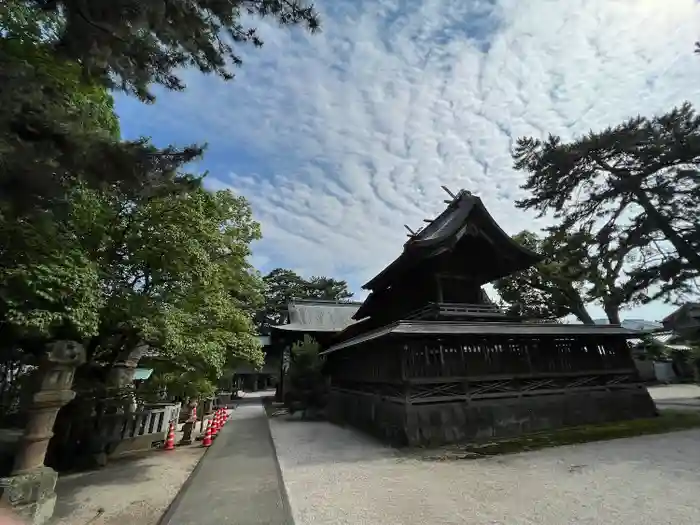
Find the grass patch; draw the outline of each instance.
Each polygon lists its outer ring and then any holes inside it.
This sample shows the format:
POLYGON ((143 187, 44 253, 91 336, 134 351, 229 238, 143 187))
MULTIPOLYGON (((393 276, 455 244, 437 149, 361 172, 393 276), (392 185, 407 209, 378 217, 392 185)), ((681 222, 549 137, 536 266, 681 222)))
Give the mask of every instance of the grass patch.
POLYGON ((283 403, 275 401, 273 396, 269 396, 262 398, 262 401, 264 409, 268 418, 277 417, 287 413, 283 403))
POLYGON ((700 428, 700 412, 684 410, 661 410, 659 416, 654 418, 632 420, 596 425, 586 425, 524 435, 517 437, 450 447, 426 458, 434 460, 463 459, 475 459, 480 457, 515 453, 559 446, 632 437, 646 435, 666 433, 685 429, 700 428))

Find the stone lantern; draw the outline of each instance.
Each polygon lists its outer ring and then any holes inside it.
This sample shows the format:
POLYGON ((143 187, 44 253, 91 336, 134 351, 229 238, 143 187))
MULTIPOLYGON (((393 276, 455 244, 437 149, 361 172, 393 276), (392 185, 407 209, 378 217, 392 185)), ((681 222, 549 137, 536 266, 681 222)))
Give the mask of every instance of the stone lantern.
POLYGON ((75 393, 72 389, 74 374, 77 367, 85 361, 85 352, 83 346, 74 341, 55 341, 49 345, 40 363, 34 390, 27 408, 28 418, 24 433, 19 442, 13 470, 10 476, 0 478, 0 503, 10 506, 31 525, 41 525, 50 519, 53 513, 56 500, 55 487, 58 474, 52 469, 44 465, 48 445, 53 433, 53 427, 59 410, 74 398, 75 393))

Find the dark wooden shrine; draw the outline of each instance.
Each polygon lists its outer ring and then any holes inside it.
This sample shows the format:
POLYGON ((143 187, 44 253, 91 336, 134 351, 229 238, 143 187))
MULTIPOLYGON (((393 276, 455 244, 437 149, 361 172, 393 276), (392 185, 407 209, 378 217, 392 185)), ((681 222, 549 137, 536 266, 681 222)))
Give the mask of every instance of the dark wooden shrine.
POLYGON ((646 389, 641 385, 626 341, 635 333, 615 325, 575 325, 531 322, 505 316, 485 295, 481 285, 536 264, 541 257, 514 242, 494 221, 479 198, 463 190, 449 202, 447 209, 405 244, 403 254, 363 287, 371 292, 354 317, 357 321, 339 334, 323 353, 331 380, 331 390, 328 411, 331 420, 352 424, 396 445, 432 445, 494 437, 504 437, 553 428, 653 416, 657 410, 646 389))

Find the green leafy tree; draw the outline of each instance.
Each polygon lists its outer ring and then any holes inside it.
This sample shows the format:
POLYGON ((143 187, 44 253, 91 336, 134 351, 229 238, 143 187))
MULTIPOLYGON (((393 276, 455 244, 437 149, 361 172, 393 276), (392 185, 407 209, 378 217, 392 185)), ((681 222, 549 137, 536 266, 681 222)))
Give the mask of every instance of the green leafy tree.
POLYGON ((664 344, 650 334, 646 334, 642 336, 641 347, 646 357, 651 360, 657 361, 667 356, 668 349, 664 344))
POLYGON ((306 282, 306 297, 310 298, 314 298, 322 300, 329 300, 342 302, 351 298, 353 294, 349 291, 347 282, 343 280, 337 280, 329 277, 313 276, 306 282))
POLYGON ((289 371, 289 381, 290 386, 285 403, 292 414, 297 410, 304 410, 304 418, 307 410, 321 410, 325 406, 327 392, 326 383, 322 371, 322 362, 319 355, 320 346, 311 336, 305 335, 303 341, 294 344, 292 348, 292 359, 289 371))
POLYGON ((79 225, 72 214, 59 224, 51 215, 31 219, 8 216, 0 208, 0 313, 3 321, 0 330, 3 335, 3 343, 10 347, 17 341, 23 340, 26 348, 31 341, 40 341, 56 337, 80 339, 96 334, 99 323, 99 311, 103 304, 103 295, 100 289, 100 267, 82 248, 74 229, 79 225))
POLYGON ((250 242, 259 237, 259 225, 253 220, 248 202, 227 191, 213 193, 197 188, 185 194, 131 198, 121 194, 99 192, 83 186, 76 186, 71 193, 71 213, 62 221, 51 215, 45 223, 33 222, 0 221, 2 252, 0 271, 0 311, 4 316, 3 329, 23 344, 30 340, 44 341, 57 337, 86 340, 90 362, 109 366, 122 356, 145 344, 157 349, 162 356, 184 371, 196 371, 213 380, 222 374, 229 360, 235 357, 261 365, 263 356, 256 337, 249 301, 261 298, 261 282, 247 260, 250 242))
POLYGON ((228 191, 211 192, 198 188, 187 193, 153 198, 122 200, 109 203, 103 239, 92 247, 92 254, 101 259, 105 305, 101 312, 100 334, 90 341, 89 352, 109 363, 115 354, 129 350, 145 342, 158 349, 163 357, 185 370, 199 369, 206 377, 216 378, 222 374, 228 360, 235 356, 260 365, 263 358, 256 336, 252 316, 246 308, 250 298, 259 297, 261 284, 246 258, 250 255, 250 243, 261 235, 247 202, 228 191))
POLYGON ((518 207, 540 211, 540 215, 551 213, 562 231, 583 231, 595 236, 606 227, 610 237, 629 231, 611 251, 620 256, 625 253, 634 255, 620 265, 632 284, 626 295, 645 302, 660 298, 677 301, 694 290, 694 282, 700 272, 700 230, 696 227, 700 209, 700 178, 697 171, 700 158, 700 119, 688 103, 664 115, 651 118, 636 117, 618 126, 565 143, 559 137, 551 136, 545 140, 526 138, 519 139, 514 155, 516 169, 526 171, 529 176, 523 188, 531 192, 531 196, 518 202, 518 207), (655 284, 659 285, 645 295, 641 291, 655 284))
POLYGON ((111 96, 105 87, 94 82, 85 82, 80 64, 55 55, 51 42, 63 25, 60 15, 34 10, 27 1, 11 0, 0 7, 0 127, 0 194, 6 205, 5 213, 26 213, 37 208, 44 211, 63 202, 69 187, 76 182, 87 182, 91 187, 110 188, 114 185, 160 185, 160 178, 171 180, 171 174, 184 163, 194 159, 202 152, 197 147, 156 149, 145 140, 123 141, 119 140, 119 127, 111 96))

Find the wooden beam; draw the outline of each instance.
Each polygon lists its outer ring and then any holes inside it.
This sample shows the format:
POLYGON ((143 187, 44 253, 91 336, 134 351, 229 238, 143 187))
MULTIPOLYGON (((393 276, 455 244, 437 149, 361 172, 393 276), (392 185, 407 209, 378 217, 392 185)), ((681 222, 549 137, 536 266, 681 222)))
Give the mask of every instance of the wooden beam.
POLYGON ((442 185, 441 188, 454 200, 456 197, 456 195, 452 192, 444 185, 442 185))

